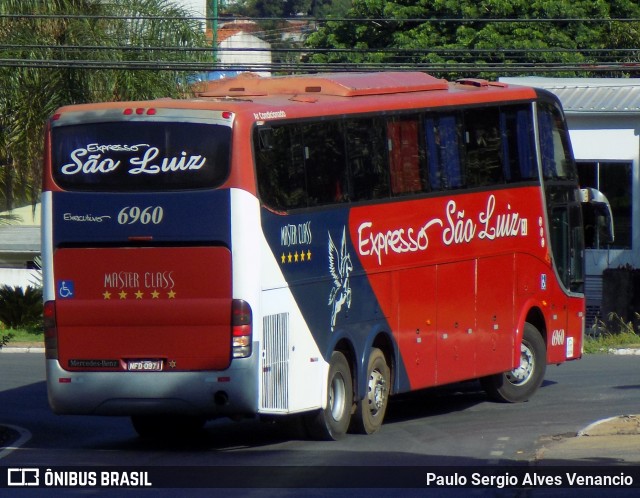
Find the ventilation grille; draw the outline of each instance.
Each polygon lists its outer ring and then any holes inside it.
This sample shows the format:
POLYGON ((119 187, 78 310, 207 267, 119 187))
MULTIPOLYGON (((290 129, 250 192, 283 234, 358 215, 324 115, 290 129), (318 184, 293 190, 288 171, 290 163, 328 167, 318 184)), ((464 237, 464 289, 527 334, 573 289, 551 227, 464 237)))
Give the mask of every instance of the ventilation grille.
POLYGON ((289 409, 289 386, 288 382, 289 374, 289 313, 282 313, 263 317, 263 330, 264 340, 262 372, 262 399, 261 408, 266 410, 285 411, 289 409))

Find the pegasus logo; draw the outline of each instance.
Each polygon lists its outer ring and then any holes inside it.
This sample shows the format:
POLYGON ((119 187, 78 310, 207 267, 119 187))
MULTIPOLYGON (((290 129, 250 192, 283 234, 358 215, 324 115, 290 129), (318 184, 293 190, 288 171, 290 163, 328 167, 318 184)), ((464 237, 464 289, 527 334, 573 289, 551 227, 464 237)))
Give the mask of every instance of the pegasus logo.
POLYGON ((338 313, 339 313, 345 303, 348 309, 351 305, 351 290, 349 280, 350 274, 353 269, 353 265, 350 256, 347 252, 346 241, 346 230, 343 226, 342 242, 339 252, 329 232, 328 246, 329 254, 329 270, 333 280, 333 287, 330 293, 328 305, 332 306, 331 323, 331 330, 334 330, 338 313))

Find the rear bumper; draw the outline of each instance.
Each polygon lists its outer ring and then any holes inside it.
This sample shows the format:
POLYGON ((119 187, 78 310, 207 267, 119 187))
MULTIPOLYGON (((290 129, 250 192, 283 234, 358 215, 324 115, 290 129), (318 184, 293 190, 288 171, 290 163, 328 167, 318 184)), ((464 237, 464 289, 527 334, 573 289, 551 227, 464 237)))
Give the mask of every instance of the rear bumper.
POLYGON ((211 418, 222 416, 252 415, 258 412, 258 386, 257 361, 255 353, 251 358, 234 360, 229 368, 223 371, 153 372, 72 372, 62 369, 57 360, 47 360, 47 383, 49 403, 53 411, 58 414, 112 415, 130 416, 135 415, 170 414, 196 415, 211 418))

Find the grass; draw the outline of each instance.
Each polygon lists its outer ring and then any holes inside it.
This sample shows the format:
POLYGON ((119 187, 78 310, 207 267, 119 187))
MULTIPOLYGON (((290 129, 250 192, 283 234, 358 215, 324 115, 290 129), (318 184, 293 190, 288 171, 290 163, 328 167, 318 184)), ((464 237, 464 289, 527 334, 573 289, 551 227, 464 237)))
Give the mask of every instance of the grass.
MULTIPOLYGON (((633 321, 626 322, 621 317, 614 313, 610 313, 605 321, 598 320, 585 339, 584 346, 585 353, 598 353, 607 352, 611 349, 640 347, 640 337, 635 330, 633 321)), ((636 314, 636 320, 640 319, 640 315, 636 314)))
POLYGON ((6 329, 0 328, 0 337, 10 336, 7 345, 18 343, 44 343, 44 336, 42 330, 16 329, 6 329))
POLYGON ((603 333, 596 337, 586 336, 584 343, 584 349, 585 353, 589 354, 607 352, 611 349, 626 348, 640 348, 640 336, 633 332, 621 332, 617 334, 603 333))

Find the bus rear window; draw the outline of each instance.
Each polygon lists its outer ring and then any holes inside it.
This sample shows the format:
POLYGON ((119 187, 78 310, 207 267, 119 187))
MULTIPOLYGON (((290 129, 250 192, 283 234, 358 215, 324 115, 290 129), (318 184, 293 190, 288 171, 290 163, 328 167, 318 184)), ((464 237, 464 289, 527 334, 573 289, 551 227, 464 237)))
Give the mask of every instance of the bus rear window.
POLYGON ((231 129, 221 125, 181 122, 106 122, 54 127, 52 131, 52 164, 54 180, 62 189, 88 191, 138 191, 213 188, 220 185, 229 174, 231 129))

